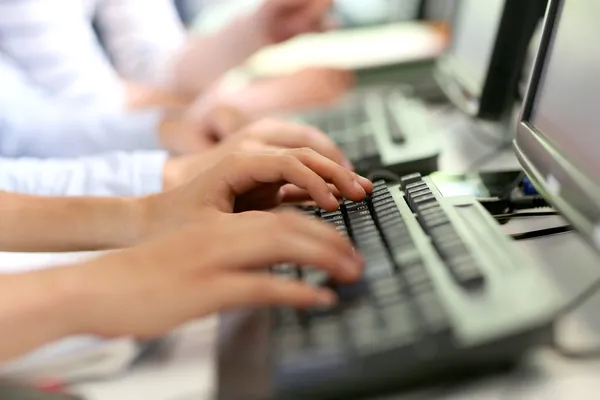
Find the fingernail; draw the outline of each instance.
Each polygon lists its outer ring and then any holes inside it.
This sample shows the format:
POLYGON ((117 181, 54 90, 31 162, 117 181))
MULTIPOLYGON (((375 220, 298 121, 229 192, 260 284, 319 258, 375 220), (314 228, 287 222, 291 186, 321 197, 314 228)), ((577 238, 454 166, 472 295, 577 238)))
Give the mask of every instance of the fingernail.
POLYGON ((329 196, 332 202, 336 202, 334 203, 339 204, 338 199, 331 193, 330 192, 330 196, 329 196))
POLYGON ((360 191, 365 194, 366 194, 366 192, 362 185, 356 180, 353 183, 354 188, 358 191, 360 191))
POLYGON ((331 306, 337 303, 337 297, 332 291, 326 290, 319 290, 316 301, 319 305, 326 306, 331 306))
POLYGON ((353 170, 354 170, 354 165, 347 159, 346 159, 342 161, 342 166, 348 169, 353 170))

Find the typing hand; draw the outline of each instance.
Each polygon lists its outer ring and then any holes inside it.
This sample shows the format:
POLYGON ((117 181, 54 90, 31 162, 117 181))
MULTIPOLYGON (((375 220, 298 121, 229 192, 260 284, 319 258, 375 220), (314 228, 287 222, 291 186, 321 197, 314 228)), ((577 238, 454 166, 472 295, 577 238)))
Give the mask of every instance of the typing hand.
POLYGON ((186 183, 215 165, 229 155, 236 152, 260 152, 305 147, 313 149, 322 155, 348 168, 352 167, 336 144, 327 136, 315 128, 276 120, 261 120, 249 125, 238 132, 227 137, 211 149, 198 155, 191 155, 170 159, 164 166, 164 189, 170 189, 186 183))
POLYGON ((335 194, 356 201, 362 201, 368 192, 372 191, 372 183, 311 149, 301 149, 273 150, 262 153, 234 153, 225 157, 215 165, 186 184, 169 191, 141 199, 142 215, 146 216, 146 237, 196 221, 202 221, 214 214, 273 209, 284 202, 305 199, 312 199, 321 207, 328 210, 336 210, 339 206, 335 194))
POLYGON ((289 39, 301 34, 315 32, 320 32, 328 29, 327 14, 332 5, 333 0, 266 0, 262 7, 258 9, 254 16, 255 25, 260 29, 263 39, 265 43, 278 43, 289 39))
POLYGON ((65 334, 89 333, 106 337, 131 336, 142 338, 157 337, 190 320, 218 312, 241 307, 281 305, 303 307, 334 304, 336 295, 328 289, 310 287, 300 282, 287 281, 254 272, 266 266, 281 262, 315 266, 327 271, 334 278, 348 283, 358 277, 362 264, 360 256, 356 255, 349 243, 332 228, 323 223, 290 213, 251 212, 240 214, 221 214, 126 250, 110 254, 82 265, 60 268, 50 272, 56 285, 68 288, 73 298, 61 313, 65 319, 68 314, 71 328, 65 334))

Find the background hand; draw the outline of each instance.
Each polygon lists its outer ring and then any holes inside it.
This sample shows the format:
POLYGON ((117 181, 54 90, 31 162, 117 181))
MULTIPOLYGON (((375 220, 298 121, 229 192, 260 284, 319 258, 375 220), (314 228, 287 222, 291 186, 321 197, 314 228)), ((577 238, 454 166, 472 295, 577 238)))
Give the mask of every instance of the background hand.
POLYGON ((163 147, 172 153, 178 155, 195 154, 211 149, 222 140, 250 123, 250 118, 237 108, 231 106, 210 101, 212 98, 203 98, 196 101, 185 111, 180 109, 166 111, 162 120, 160 130, 160 140, 163 147))
POLYGON ((289 39, 301 34, 315 32, 320 32, 327 29, 327 14, 331 8, 333 0, 267 0, 254 16, 256 25, 261 29, 265 43, 278 43, 289 39))
POLYGON ((234 215, 215 214, 203 220, 201 224, 187 227, 134 248, 111 254, 83 265, 62 268, 52 271, 60 278, 52 280, 84 293, 72 306, 76 311, 73 319, 74 333, 90 333, 106 337, 129 336, 148 338, 163 334, 188 321, 213 313, 240 307, 282 305, 302 307, 333 304, 336 296, 328 290, 310 287, 300 282, 284 281, 270 275, 251 273, 266 266, 282 262, 313 266, 324 269, 335 279, 348 282, 358 278, 362 262, 348 243, 330 226, 295 214, 254 212, 234 215))
POLYGON ((201 154, 176 158, 167 161, 164 171, 164 188, 168 190, 186 183, 216 164, 228 155, 237 152, 262 152, 283 149, 306 147, 311 148, 334 161, 347 168, 352 168, 351 164, 332 140, 327 136, 315 128, 276 120, 262 120, 249 125, 240 131, 225 138, 220 144, 201 154))

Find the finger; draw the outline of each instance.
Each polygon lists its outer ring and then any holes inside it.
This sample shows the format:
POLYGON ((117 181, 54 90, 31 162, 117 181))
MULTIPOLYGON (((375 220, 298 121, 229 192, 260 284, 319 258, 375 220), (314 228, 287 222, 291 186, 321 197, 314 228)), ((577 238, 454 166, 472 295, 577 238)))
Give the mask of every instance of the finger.
POLYGON ((258 131, 257 136, 268 144, 276 146, 291 148, 296 148, 307 147, 347 168, 352 168, 352 164, 344 155, 342 151, 331 138, 322 132, 315 128, 299 124, 272 122, 268 128, 258 131))
POLYGON ((373 183, 368 179, 354 172, 352 172, 352 173, 354 177, 359 183, 367 193, 371 193, 373 190, 373 183))
POLYGON ((363 201, 366 195, 366 189, 362 186, 361 182, 355 178, 356 174, 340 166, 328 159, 319 155, 309 149, 299 149, 288 151, 299 159, 305 165, 320 176, 328 181, 333 183, 343 196, 348 199, 355 201, 363 201))
MULTIPOLYGON (((289 184, 282 187, 280 191, 282 202, 293 203, 303 202, 311 200, 310 194, 305 190, 301 189, 294 185, 289 184)), ((329 184, 330 191, 336 198, 340 199, 343 197, 337 188, 333 185, 329 184)))
POLYGON ((296 212, 284 210, 276 214, 281 221, 280 226, 287 231, 290 230, 300 235, 316 240, 321 243, 325 243, 340 252, 344 253, 352 258, 356 258, 356 253, 352 246, 352 244, 348 239, 344 237, 331 225, 319 220, 308 218, 306 215, 296 212))
MULTIPOLYGON (((324 270, 335 279, 342 281, 352 281, 359 277, 364 260, 354 251, 350 242, 344 238, 331 226, 319 221, 294 213, 287 212, 276 214, 265 212, 252 212, 248 213, 230 215, 229 224, 235 224, 235 230, 228 241, 232 245, 224 249, 220 249, 221 257, 226 260, 226 269, 255 269, 280 263, 291 263, 297 265, 309 265, 324 270), (257 236, 256 232, 262 233, 257 236)), ((213 263, 219 271, 223 268, 219 263, 213 263)))
POLYGON ((323 22, 328 12, 331 8, 334 0, 310 0, 306 2, 306 5, 299 15, 294 18, 294 22, 298 24, 298 27, 302 27, 302 26, 307 28, 312 25, 316 22, 323 22))
MULTIPOLYGON (((217 180, 228 185, 226 192, 233 193, 236 198, 264 184, 283 183, 291 183, 307 191, 315 202, 322 208, 333 211, 339 208, 338 201, 332 193, 324 179, 304 164, 290 152, 294 150, 286 150, 275 153, 253 154, 237 154, 223 161, 223 165, 228 165, 230 169, 225 171, 217 180)), ((344 169, 335 163, 327 160, 337 168, 344 169)), ((311 152, 319 157, 328 160, 312 151, 311 152)))
POLYGON ((252 275, 239 273, 218 274, 205 281, 206 287, 198 291, 202 304, 203 309, 201 315, 213 312, 220 312, 237 308, 256 307, 285 306, 303 308, 315 306, 331 306, 337 302, 337 295, 329 289, 311 287, 300 281, 284 280, 269 275, 252 275))
POLYGON ((221 105, 211 110, 209 117, 212 121, 214 133, 220 140, 238 131, 245 126, 250 123, 251 119, 237 108, 229 106, 221 105))

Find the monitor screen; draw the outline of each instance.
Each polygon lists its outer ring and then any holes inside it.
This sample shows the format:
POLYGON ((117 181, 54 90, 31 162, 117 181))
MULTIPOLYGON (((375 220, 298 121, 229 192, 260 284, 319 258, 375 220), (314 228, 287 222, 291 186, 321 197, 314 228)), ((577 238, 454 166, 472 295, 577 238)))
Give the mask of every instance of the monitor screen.
POLYGON ((571 0, 566 1, 560 14, 551 48, 546 58, 544 72, 538 85, 532 111, 529 119, 531 123, 566 158, 574 161, 582 171, 586 171, 594 180, 600 182, 600 165, 598 157, 600 146, 600 51, 590 46, 590 39, 599 37, 600 31, 598 20, 600 13, 600 2, 596 1, 571 0))
POLYGON ((551 0, 542 36, 542 41, 529 86, 515 144, 517 152, 525 169, 542 192, 578 228, 600 244, 600 229, 596 229, 600 221, 600 165, 596 151, 600 148, 600 45, 596 39, 600 34, 600 27, 597 22, 597 17, 600 13, 600 3, 596 0, 551 0))
POLYGON ((441 88, 456 106, 469 115, 490 120, 499 120, 507 117, 517 99, 518 87, 527 51, 535 29, 543 15, 547 0, 458 0, 451 26, 452 32, 452 41, 447 52, 438 63, 436 70, 436 78, 441 88))
POLYGON ((471 93, 477 97, 481 96, 494 47, 503 11, 505 0, 460 0, 452 26, 453 38, 449 50, 455 60, 457 70, 462 71, 457 76, 471 93))

